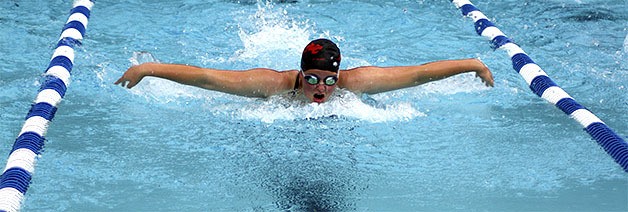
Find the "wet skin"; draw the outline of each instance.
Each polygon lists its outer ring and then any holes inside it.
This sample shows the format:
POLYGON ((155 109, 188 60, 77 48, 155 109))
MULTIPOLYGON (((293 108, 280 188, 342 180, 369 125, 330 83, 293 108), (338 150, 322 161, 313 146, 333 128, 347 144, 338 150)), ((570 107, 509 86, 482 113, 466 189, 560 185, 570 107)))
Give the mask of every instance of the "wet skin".
POLYGON ((314 85, 309 84, 304 78, 303 76, 300 76, 301 83, 304 94, 306 98, 312 102, 321 103, 326 102, 337 87, 337 83, 333 85, 328 85, 324 84, 324 79, 331 76, 338 76, 335 72, 328 71, 315 69, 311 69, 303 72, 304 76, 311 75, 315 75, 319 80, 318 84, 314 85))

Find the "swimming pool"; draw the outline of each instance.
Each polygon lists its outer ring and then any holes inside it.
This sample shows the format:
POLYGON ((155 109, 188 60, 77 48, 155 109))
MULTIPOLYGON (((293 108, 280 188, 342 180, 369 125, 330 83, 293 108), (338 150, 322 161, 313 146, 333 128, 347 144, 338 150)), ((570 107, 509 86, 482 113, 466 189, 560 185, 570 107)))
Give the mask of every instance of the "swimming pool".
MULTIPOLYGON (((344 211, 488 210, 597 211, 625 211, 628 207, 628 183, 625 172, 573 120, 531 92, 503 52, 494 52, 450 2, 442 1, 304 1, 268 4, 256 1, 125 1, 118 3, 96 2, 83 48, 78 48, 72 82, 46 137, 46 143, 24 203, 23 211, 97 211, 110 210, 133 211, 162 210, 199 211, 270 211, 314 208, 344 211), (369 65, 384 66, 418 64, 435 60, 480 57, 494 72, 497 87, 488 90, 469 74, 414 88, 365 97, 346 96, 324 105, 298 105, 279 98, 255 100, 192 88, 156 79, 147 80, 130 91, 112 84, 132 62, 157 61, 230 69, 269 67, 282 70, 297 68, 302 47, 312 38, 325 37, 336 41, 344 55, 342 68, 369 65)), ((628 69, 627 7, 623 1, 476 2, 477 6, 535 59, 561 87, 625 138, 628 133, 628 97, 626 93, 628 69)), ((7 1, 0 3, 2 24, 7 26, 0 34, 1 61, 0 124, 0 151, 9 152, 39 85, 39 76, 45 68, 70 5, 63 1, 35 2, 7 1)))

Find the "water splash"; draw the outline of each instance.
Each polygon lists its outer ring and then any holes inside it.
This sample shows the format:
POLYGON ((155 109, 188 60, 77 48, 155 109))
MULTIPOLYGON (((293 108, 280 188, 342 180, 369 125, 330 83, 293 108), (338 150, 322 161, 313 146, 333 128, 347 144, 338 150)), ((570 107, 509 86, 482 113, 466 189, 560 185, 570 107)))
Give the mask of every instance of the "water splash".
POLYGON ((464 73, 444 79, 426 84, 420 86, 421 88, 420 94, 427 94, 434 93, 441 94, 450 95, 458 93, 466 93, 482 91, 489 90, 490 88, 485 86, 483 82, 479 78, 475 77, 475 73, 464 73))
MULTIPOLYGON (((291 97, 283 96, 275 96, 268 99, 252 100, 246 100, 230 95, 183 86, 167 80, 152 78, 148 78, 131 91, 146 98, 154 100, 160 103, 168 103, 182 101, 189 98, 205 102, 205 108, 220 116, 232 116, 239 119, 250 120, 257 120, 267 123, 284 120, 311 119, 334 116, 345 117, 371 122, 403 121, 426 115, 413 107, 411 103, 397 100, 383 104, 373 99, 365 101, 355 94, 344 90, 338 90, 333 98, 325 104, 307 103, 296 101, 291 97)), ((296 21, 289 16, 285 8, 276 8, 276 4, 259 4, 256 12, 240 21, 239 37, 245 48, 236 51, 231 61, 250 63, 263 67, 293 69, 297 66, 302 48, 309 42, 310 36, 314 33, 313 26, 306 21, 302 22, 296 21)), ((428 94, 432 93, 447 94, 476 91, 485 89, 481 83, 470 74, 451 77, 441 81, 428 84, 411 93, 428 94)), ((131 59, 132 64, 139 64, 143 62, 158 62, 157 58, 146 52, 137 52, 131 59)), ((370 65, 367 61, 357 58, 344 57, 355 66, 370 65)), ((385 100, 390 97, 385 94, 380 94, 374 99, 385 100)))
POLYGON ((296 101, 290 97, 282 96, 276 96, 264 101, 258 103, 246 105, 242 107, 236 112, 236 116, 242 119, 259 120, 263 122, 270 123, 280 120, 311 119, 326 117, 346 117, 371 122, 401 121, 408 120, 426 115, 413 107, 409 102, 401 102, 386 104, 371 105, 352 92, 340 89, 336 91, 330 101, 322 104, 314 103, 307 103, 296 101))
POLYGON ((153 56, 150 52, 145 51, 141 51, 139 52, 133 52, 133 55, 129 60, 133 66, 142 64, 143 63, 154 62, 159 63, 160 61, 153 56))
MULTIPOLYGON (((151 77, 146 77, 132 89, 128 90, 135 95, 141 96, 149 100, 155 101, 162 104, 181 101, 186 98, 197 99, 204 99, 212 95, 206 95, 208 91, 198 88, 183 85, 169 80, 151 77)), ((133 66, 150 62, 160 63, 159 60, 149 52, 143 51, 139 52, 134 52, 132 57, 129 60, 133 66)))
MULTIPOLYGON (((391 98, 395 98, 395 94, 380 94, 371 99, 365 100, 350 91, 338 90, 333 98, 329 102, 322 104, 294 101, 293 97, 281 96, 275 96, 268 99, 248 99, 212 91, 208 91, 157 78, 147 78, 130 92, 161 104, 195 101, 214 114, 220 116, 231 116, 235 118, 247 120, 257 120, 267 123, 284 120, 313 119, 324 117, 346 117, 371 122, 403 121, 427 115, 417 109, 409 102, 402 100, 386 101, 391 98)), ((235 51, 233 56, 226 63, 245 63, 252 64, 256 67, 267 67, 280 70, 297 69, 302 49, 310 40, 311 36, 317 34, 314 23, 307 21, 299 21, 290 15, 286 8, 269 2, 258 2, 257 9, 254 14, 236 16, 240 39, 244 48, 235 51)), ((417 89, 407 91, 403 96, 418 96, 435 93, 448 95, 463 92, 471 92, 488 89, 484 87, 482 83, 471 74, 464 74, 424 85, 417 89)), ((130 60, 135 65, 147 62, 158 62, 160 61, 148 52, 136 52, 130 60)), ((372 64, 361 58, 344 57, 345 62, 353 66, 367 66, 372 64)), ((318 37, 332 37, 328 32, 322 32, 318 37)), ((337 40, 342 37, 333 37, 337 40)))
POLYGON ((244 48, 236 51, 234 55, 231 59, 233 61, 254 62, 256 66, 269 67, 279 70, 284 69, 293 69, 297 68, 298 63, 302 49, 309 41, 310 37, 313 33, 312 26, 307 20, 303 21, 298 21, 289 16, 286 8, 278 7, 270 2, 260 3, 258 1, 256 14, 247 15, 243 20, 239 20, 239 36, 244 48))
MULTIPOLYGON (((357 95, 349 91, 341 89, 337 90, 329 102, 322 104, 297 101, 291 95, 280 95, 271 97, 267 99, 250 99, 183 85, 164 79, 147 77, 135 87, 129 90, 133 94, 144 97, 148 101, 163 105, 172 103, 179 104, 204 104, 203 108, 219 116, 231 116, 235 118, 247 120, 257 120, 267 123, 271 123, 281 120, 313 119, 325 117, 346 117, 371 122, 401 121, 408 120, 426 115, 413 107, 409 102, 399 102, 384 104, 379 103, 375 100, 365 101, 357 95)), ((135 65, 147 62, 159 62, 154 56, 147 52, 136 52, 130 60, 135 65)))

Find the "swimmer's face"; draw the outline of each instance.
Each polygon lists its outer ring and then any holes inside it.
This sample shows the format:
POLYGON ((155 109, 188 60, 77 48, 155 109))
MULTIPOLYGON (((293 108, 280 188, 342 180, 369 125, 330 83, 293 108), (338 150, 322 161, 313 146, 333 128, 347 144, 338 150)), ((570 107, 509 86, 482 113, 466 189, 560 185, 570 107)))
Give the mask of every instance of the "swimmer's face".
POLYGON ((303 94, 312 102, 321 103, 327 101, 337 86, 338 74, 334 72, 322 70, 315 69, 311 69, 302 72, 302 77, 301 77, 303 88, 303 94))

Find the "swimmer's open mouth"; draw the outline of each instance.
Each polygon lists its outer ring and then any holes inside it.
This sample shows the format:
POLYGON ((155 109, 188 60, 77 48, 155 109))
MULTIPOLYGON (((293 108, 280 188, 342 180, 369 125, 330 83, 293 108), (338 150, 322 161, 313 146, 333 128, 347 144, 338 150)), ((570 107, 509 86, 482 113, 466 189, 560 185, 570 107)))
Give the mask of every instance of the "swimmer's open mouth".
POLYGON ((324 99, 325 95, 323 94, 314 94, 314 101, 319 102, 320 102, 324 99))

